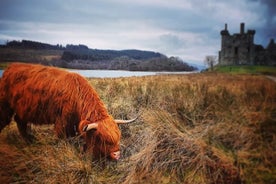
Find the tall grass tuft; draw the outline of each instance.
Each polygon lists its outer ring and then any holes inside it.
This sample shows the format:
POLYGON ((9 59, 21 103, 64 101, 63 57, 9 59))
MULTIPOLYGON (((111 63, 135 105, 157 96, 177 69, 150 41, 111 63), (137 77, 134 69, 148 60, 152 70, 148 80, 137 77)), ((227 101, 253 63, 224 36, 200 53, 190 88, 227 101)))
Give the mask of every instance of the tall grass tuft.
POLYGON ((134 183, 139 181, 139 183, 150 182, 154 183, 160 180, 164 182, 191 183, 213 183, 214 181, 217 183, 236 183, 240 181, 238 170, 238 168, 233 165, 233 160, 218 149, 212 146, 208 145, 198 137, 193 137, 189 131, 182 132, 174 125, 179 124, 166 112, 149 110, 144 114, 143 118, 148 124, 151 130, 145 139, 146 144, 141 151, 129 158, 131 160, 127 176, 124 183, 134 183))

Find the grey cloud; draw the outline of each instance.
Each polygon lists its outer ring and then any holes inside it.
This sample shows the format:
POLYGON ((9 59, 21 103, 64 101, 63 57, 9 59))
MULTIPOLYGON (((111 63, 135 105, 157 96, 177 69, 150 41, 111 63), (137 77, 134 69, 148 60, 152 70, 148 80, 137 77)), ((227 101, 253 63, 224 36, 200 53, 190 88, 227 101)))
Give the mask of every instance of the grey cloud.
MULTIPOLYGON (((265 24, 261 27, 258 27, 259 22, 256 22, 255 24, 257 32, 256 33, 256 39, 257 41, 265 46, 267 46, 269 39, 273 38, 276 39, 276 1, 274 0, 248 0, 250 4, 250 2, 258 2, 266 7, 266 9, 263 13, 263 20, 265 24)), ((259 10, 257 9, 254 11, 258 12, 259 10)))
POLYGON ((238 28, 240 22, 245 21, 246 28, 256 29, 256 40, 261 43, 267 44, 270 38, 275 37, 276 31, 275 0, 245 0, 247 1, 234 0, 230 3, 226 0, 217 1, 213 0, 202 1, 198 0, 172 0, 168 3, 162 0, 148 1, 134 0, 130 1, 125 0, 18 0, 0 0, 0 40, 8 38, 36 39, 42 41, 56 40, 56 43, 60 42, 60 39, 77 42, 85 40, 87 45, 91 42, 92 47, 98 47, 95 43, 100 43, 101 46, 111 46, 123 48, 136 47, 158 51, 157 48, 165 54, 170 53, 176 53, 180 55, 183 51, 183 60, 186 60, 185 56, 190 55, 186 52, 194 53, 217 52, 220 42, 220 30, 224 28, 224 23, 229 23, 229 28, 232 33, 234 32, 232 28, 238 28), (203 39, 197 40, 192 34, 197 34, 203 36, 203 39))
POLYGON ((181 47, 185 47, 186 44, 185 41, 184 41, 177 36, 172 34, 164 34, 166 35, 162 35, 159 37, 162 45, 164 46, 162 47, 166 47, 170 49, 169 50, 179 49, 181 47))

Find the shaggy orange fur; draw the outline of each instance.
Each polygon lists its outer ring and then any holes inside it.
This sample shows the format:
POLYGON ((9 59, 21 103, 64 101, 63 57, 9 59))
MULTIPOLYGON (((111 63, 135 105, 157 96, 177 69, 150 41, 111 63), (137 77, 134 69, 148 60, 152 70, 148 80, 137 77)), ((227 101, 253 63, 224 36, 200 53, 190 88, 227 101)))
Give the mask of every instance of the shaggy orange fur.
POLYGON ((37 125, 44 124, 55 124, 55 131, 58 137, 67 137, 74 136, 79 132, 84 138, 89 149, 93 152, 96 157, 102 155, 108 155, 113 151, 119 150, 120 130, 112 117, 108 113, 98 95, 86 79, 75 73, 71 73, 64 70, 55 68, 38 65, 16 63, 10 65, 5 71, 1 80, 0 87, 0 131, 9 124, 14 113, 20 134, 28 140, 30 138, 26 131, 27 123, 32 123, 37 125), (98 122, 98 127, 96 131, 82 132, 84 126, 94 122, 98 122))

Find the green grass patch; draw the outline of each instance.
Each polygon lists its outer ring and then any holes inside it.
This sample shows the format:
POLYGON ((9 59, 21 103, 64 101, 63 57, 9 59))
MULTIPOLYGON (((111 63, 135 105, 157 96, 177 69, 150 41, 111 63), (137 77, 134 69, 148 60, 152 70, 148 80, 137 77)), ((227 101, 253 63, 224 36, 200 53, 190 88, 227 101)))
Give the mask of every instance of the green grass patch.
POLYGON ((4 70, 8 65, 10 63, 6 62, 0 62, 0 70, 4 70))
POLYGON ((214 70, 218 72, 226 73, 241 74, 261 74, 272 75, 276 75, 276 67, 274 66, 216 66, 214 70))

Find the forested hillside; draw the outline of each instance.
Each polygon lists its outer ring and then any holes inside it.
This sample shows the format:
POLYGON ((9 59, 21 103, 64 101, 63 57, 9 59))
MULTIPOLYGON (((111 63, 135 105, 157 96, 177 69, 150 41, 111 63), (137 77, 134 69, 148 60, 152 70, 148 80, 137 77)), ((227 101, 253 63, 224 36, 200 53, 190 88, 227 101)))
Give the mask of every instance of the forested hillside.
POLYGON ((63 46, 60 44, 54 45, 32 41, 24 40, 20 41, 12 41, 0 46, 0 62, 11 62, 16 61, 38 63, 48 65, 52 65, 60 67, 82 69, 98 69, 121 70, 144 71, 191 71, 197 69, 184 62, 179 57, 168 57, 163 54, 157 52, 132 49, 124 50, 109 50, 91 49, 84 45, 74 45, 70 44, 63 46))

